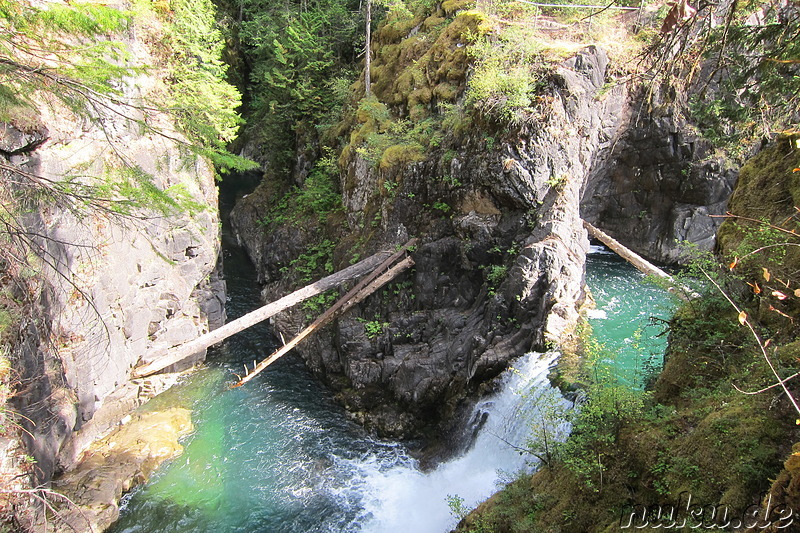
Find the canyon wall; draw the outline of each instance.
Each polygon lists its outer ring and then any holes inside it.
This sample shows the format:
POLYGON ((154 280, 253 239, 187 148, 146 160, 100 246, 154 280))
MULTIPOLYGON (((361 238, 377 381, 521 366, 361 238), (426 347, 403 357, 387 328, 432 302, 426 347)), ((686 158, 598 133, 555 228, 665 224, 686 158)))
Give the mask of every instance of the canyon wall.
MULTIPOLYGON (((340 160, 343 212, 335 227, 319 229, 312 225, 286 224, 267 232, 261 223, 270 194, 268 182, 238 204, 232 216, 238 235, 261 272, 265 300, 275 299, 297 281, 285 267, 324 236, 336 243, 330 266, 343 267, 351 258, 404 243, 412 235, 421 240, 412 255, 417 266, 297 349, 311 370, 338 392, 338 397, 358 421, 386 435, 410 438, 447 426, 462 401, 488 383, 522 353, 554 346, 575 324, 585 297, 583 264, 589 243, 579 217, 580 193, 590 172, 603 160, 617 137, 628 95, 622 86, 598 96, 605 81, 608 58, 602 50, 591 46, 556 67, 551 81, 553 94, 539 120, 511 132, 477 130, 449 139, 419 162, 387 168, 376 167, 354 150, 340 160)), ((295 310, 274 320, 277 329, 289 338, 308 320, 305 310, 295 310)))
MULTIPOLYGON (((646 94, 638 84, 620 78, 604 50, 594 45, 539 70, 532 112, 519 122, 476 112, 458 115, 453 109, 463 109, 468 76, 474 75, 474 58, 465 52, 471 38, 486 31, 486 17, 477 11, 460 11, 459 2, 446 2, 427 18, 386 23, 374 37, 373 97, 355 102, 334 131, 339 140, 336 189, 341 197, 341 208, 331 213, 304 213, 302 204, 285 198, 311 196, 315 160, 323 156, 318 142, 303 142, 294 171, 285 177, 268 171, 261 186, 236 206, 232 218, 236 233, 255 263, 268 301, 375 251, 391 248, 414 236, 421 240, 413 255, 416 268, 296 349, 316 376, 330 385, 355 419, 382 434, 400 437, 440 434, 466 399, 491 387, 491 381, 519 355, 556 346, 575 323, 585 298, 584 263, 588 241, 579 219, 584 218, 648 258, 666 262, 679 261, 681 239, 711 250, 718 221, 706 215, 723 214, 736 174, 670 105, 645 108, 646 94), (408 132, 438 120, 443 130, 423 130, 424 140, 414 140, 408 132)), ((325 301, 283 314, 274 320, 275 328, 288 339, 333 301, 334 294, 325 301)), ((363 80, 353 85, 354 96, 365 94, 363 80)))
MULTIPOLYGON (((166 30, 158 18, 141 15, 115 37, 126 51, 124 65, 111 66, 125 72, 107 96, 76 81, 62 78, 52 91, 31 88, 30 106, 10 111, 12 118, 0 125, 0 159, 3 189, 3 295, 13 301, 17 332, 10 357, 14 370, 15 394, 11 401, 24 431, 19 432, 31 457, 27 467, 35 484, 48 483, 54 475, 74 467, 88 445, 112 431, 126 415, 175 381, 175 374, 131 381, 131 368, 224 323, 225 286, 220 277, 220 236, 215 171, 209 160, 190 151, 191 141, 180 132, 174 115, 161 105, 170 83, 158 39, 166 30)), ((199 353, 183 369, 205 356, 199 353)))

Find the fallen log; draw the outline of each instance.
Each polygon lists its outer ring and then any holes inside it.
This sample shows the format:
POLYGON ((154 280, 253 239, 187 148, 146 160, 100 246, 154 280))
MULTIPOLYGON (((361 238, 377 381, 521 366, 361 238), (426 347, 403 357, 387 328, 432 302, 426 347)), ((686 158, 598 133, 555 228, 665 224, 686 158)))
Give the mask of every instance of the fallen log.
POLYGON ((587 229, 589 236, 600 241, 610 249, 643 273, 647 275, 652 275, 667 280, 670 286, 669 291, 673 292, 683 299, 693 298, 697 296, 693 291, 677 282, 672 276, 623 245, 603 231, 593 226, 584 220, 583 225, 587 229))
POLYGON ((248 373, 237 382, 230 387, 233 388, 241 386, 250 380, 278 359, 287 353, 315 331, 345 312, 394 278, 401 272, 414 264, 412 257, 407 257, 381 275, 373 279, 366 285, 359 285, 349 292, 288 343, 258 364, 248 373))
POLYGON ((617 254, 646 275, 652 275, 672 281, 672 277, 661 269, 646 260, 642 257, 626 247, 601 230, 593 226, 584 220, 582 225, 587 229, 589 236, 600 241, 617 254))
POLYGON ((233 335, 265 320, 305 300, 373 271, 389 258, 400 256, 383 250, 355 264, 281 298, 186 343, 156 354, 152 359, 132 371, 131 378, 140 378, 153 374, 223 341, 233 335))

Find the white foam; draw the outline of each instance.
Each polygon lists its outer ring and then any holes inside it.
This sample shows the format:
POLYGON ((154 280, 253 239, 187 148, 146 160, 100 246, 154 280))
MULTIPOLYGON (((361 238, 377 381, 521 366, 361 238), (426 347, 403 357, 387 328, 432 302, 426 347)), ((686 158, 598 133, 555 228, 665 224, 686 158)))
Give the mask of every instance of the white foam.
MULTIPOLYGON (((493 397, 477 406, 476 410, 488 413, 487 419, 472 448, 462 456, 441 464, 433 472, 423 473, 418 470, 415 463, 406 461, 393 465, 377 459, 362 461, 352 466, 360 469, 365 511, 365 521, 362 531, 368 533, 443 533, 451 530, 458 521, 448 505, 448 496, 462 497, 464 508, 472 508, 495 492, 508 475, 531 468, 530 456, 520 453, 519 448, 524 447, 529 433, 532 410, 542 394, 557 395, 558 401, 565 402, 546 379, 549 368, 558 353, 529 354, 521 360, 516 368, 506 372, 501 390, 493 397)), ((561 427, 564 435, 569 428, 561 427)))
POLYGON ((603 245, 596 245, 590 244, 588 254, 609 255, 614 255, 616 254, 603 245))
POLYGON ((607 312, 601 309, 589 309, 586 314, 588 318, 593 319, 607 319, 607 312))

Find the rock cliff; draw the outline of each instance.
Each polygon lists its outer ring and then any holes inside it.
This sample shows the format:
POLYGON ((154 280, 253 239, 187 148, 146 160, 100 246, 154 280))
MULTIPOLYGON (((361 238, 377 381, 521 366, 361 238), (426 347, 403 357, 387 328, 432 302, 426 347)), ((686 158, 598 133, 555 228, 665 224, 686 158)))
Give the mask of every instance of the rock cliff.
MULTIPOLYGON (((574 324, 584 297, 583 269, 587 240, 579 221, 582 216, 646 257, 670 263, 679 260, 679 241, 688 240, 710 250, 718 222, 706 215, 723 213, 736 173, 671 105, 652 106, 663 97, 649 94, 635 82, 620 80, 605 51, 593 45, 542 66, 536 74, 534 111, 519 122, 482 111, 501 104, 475 104, 469 117, 452 112, 463 108, 468 81, 480 67, 466 50, 477 36, 494 32, 481 11, 464 11, 465 2, 445 2, 430 15, 402 21, 390 20, 375 34, 372 97, 358 101, 335 131, 338 163, 327 153, 327 165, 336 165, 336 191, 342 207, 327 214, 309 207, 320 190, 313 161, 325 155, 319 144, 304 142, 290 177, 267 174, 259 189, 239 203, 232 214, 234 229, 258 268, 266 301, 370 253, 419 237, 414 270, 297 349, 311 370, 334 389, 355 418, 382 434, 407 437, 442 428, 464 398, 483 388, 519 354, 554 345, 574 324)), ((288 338, 335 297, 331 295, 301 310, 290 311, 274 320, 277 329, 288 338)), ((363 80, 354 85, 355 102, 365 89, 363 80)))
POLYGON ((34 106, 0 127, 0 165, 2 169, 4 227, 3 284, 20 304, 19 332, 10 358, 18 375, 14 407, 21 415, 28 452, 36 462, 31 470, 36 483, 47 483, 55 474, 73 467, 85 448, 117 426, 121 418, 175 381, 175 375, 132 381, 129 373, 139 360, 186 341, 224 322, 225 286, 219 275, 220 240, 215 171, 207 159, 188 153, 189 141, 178 132, 173 116, 143 104, 164 95, 166 71, 141 66, 163 66, 163 58, 148 40, 159 30, 148 18, 144 28, 139 20, 119 37, 127 50, 127 77, 117 81, 119 92, 110 100, 95 92, 96 101, 80 114, 46 91, 29 95, 34 106))
MULTIPOLYGON (((285 274, 322 233, 332 243, 331 266, 342 267, 354 256, 403 243, 411 235, 421 239, 413 255, 417 267, 298 349, 311 371, 338 391, 339 397, 356 419, 383 434, 410 438, 444 426, 462 400, 503 371, 516 356, 553 345, 575 324, 584 296, 583 268, 588 241, 579 218, 580 193, 590 173, 605 158, 617 136, 627 98, 624 86, 599 94, 606 80, 608 58, 602 50, 591 46, 554 68, 540 115, 528 125, 509 131, 485 124, 486 131, 451 136, 419 162, 393 166, 373 165, 354 149, 341 158, 342 217, 325 228, 284 224, 266 233, 261 224, 272 185, 268 181, 235 208, 232 218, 241 241, 246 245, 266 284, 264 296, 267 301, 286 291, 297 278, 285 274)), ((279 316, 275 327, 289 337, 307 319, 301 310, 279 316)))
MULTIPOLYGON (((43 255, 38 272, 43 290, 37 313, 24 328, 18 351, 23 391, 17 396, 20 412, 35 422, 29 444, 42 479, 48 479, 56 469, 70 466, 80 451, 118 419, 157 392, 160 387, 128 382, 130 371, 140 358, 186 341, 224 322, 224 283, 216 276, 219 251, 218 220, 213 169, 200 161, 188 171, 182 170, 177 148, 155 138, 137 137, 126 142, 125 154, 153 172, 161 189, 183 182, 192 197, 208 207, 196 213, 165 217, 156 212, 144 212, 137 218, 98 214, 85 219, 55 204, 27 213, 22 220, 43 255), (160 167, 158 159, 173 160, 171 167, 160 167)), ((77 142, 73 132, 58 129, 64 123, 54 116, 49 124, 47 141, 37 148, 14 155, 10 161, 22 171, 59 180, 65 175, 65 161, 75 164, 101 160, 106 147, 102 130, 83 133, 77 142)))
POLYGON ((698 133, 697 127, 680 114, 676 105, 664 105, 651 109, 644 89, 639 89, 624 117, 625 131, 609 155, 607 164, 597 169, 587 182, 581 204, 581 215, 589 222, 605 230, 629 247, 648 258, 665 263, 675 263, 681 260, 680 241, 695 243, 701 250, 713 250, 717 230, 723 219, 708 216, 724 214, 738 174, 737 166, 720 150, 698 133))

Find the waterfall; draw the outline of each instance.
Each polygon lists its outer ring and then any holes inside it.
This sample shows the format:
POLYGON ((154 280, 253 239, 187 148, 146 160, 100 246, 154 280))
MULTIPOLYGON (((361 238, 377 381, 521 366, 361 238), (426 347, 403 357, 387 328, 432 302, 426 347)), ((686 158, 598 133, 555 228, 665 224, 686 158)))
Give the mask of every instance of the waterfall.
MULTIPOLYGON (((192 409, 196 431, 185 443, 184 454, 162 467, 150 482, 124 498, 121 520, 110 530, 117 533, 148 533, 159 530, 174 533, 213 533, 224 531, 287 533, 329 532, 344 533, 445 533, 458 523, 448 504, 448 496, 463 499, 463 508, 473 508, 518 474, 536 469, 534 455, 518 453, 528 446, 528 438, 546 423, 549 437, 567 435, 569 425, 553 417, 572 407, 546 379, 558 353, 522 355, 501 377, 497 393, 478 402, 469 418, 475 439, 470 450, 424 473, 402 442, 376 439, 352 422, 297 358, 285 358, 246 387, 230 390, 223 382, 244 363, 273 350, 265 344, 266 331, 245 331, 212 354, 210 366, 161 396, 161 405, 179 405, 192 409)), ((658 363, 665 339, 650 316, 669 317, 668 296, 662 289, 640 282, 643 276, 614 255, 594 247, 587 268, 587 278, 598 306, 590 320, 597 338, 618 354, 614 367, 636 387, 653 353, 658 363)), ((230 310, 248 311, 259 304, 258 289, 248 276, 234 277, 229 274, 230 310)))
MULTIPOLYGON (((553 400, 563 405, 568 404, 547 380, 548 372, 558 355, 555 351, 543 354, 530 353, 518 360, 514 366, 503 374, 500 390, 492 396, 478 403, 474 409, 472 420, 485 420, 472 447, 462 455, 441 464, 431 472, 423 473, 405 456, 393 464, 378 460, 360 463, 363 500, 366 518, 362 531, 378 533, 440 533, 451 530, 458 523, 448 504, 448 496, 462 498, 465 508, 473 508, 522 471, 531 471, 535 466, 530 455, 521 452, 531 431, 531 425, 537 423, 543 405, 552 405, 553 400)), ((562 438, 569 431, 565 423, 561 423, 556 430, 562 438)))

